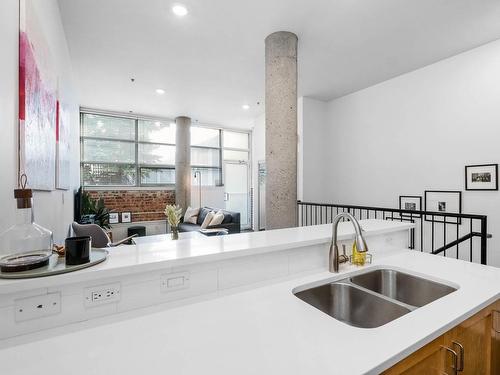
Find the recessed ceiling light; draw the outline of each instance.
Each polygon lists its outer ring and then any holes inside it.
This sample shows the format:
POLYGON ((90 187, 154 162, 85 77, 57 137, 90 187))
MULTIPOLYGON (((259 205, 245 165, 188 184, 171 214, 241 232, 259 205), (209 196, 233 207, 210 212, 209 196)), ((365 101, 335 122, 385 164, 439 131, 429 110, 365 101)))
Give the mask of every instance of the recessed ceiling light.
POLYGON ((242 109, 247 110, 251 107, 247 104, 243 104, 245 105, 242 105, 242 109))
POLYGON ((165 94, 165 90, 163 89, 159 88, 155 90, 157 94, 161 95, 165 94))
POLYGON ((178 4, 172 7, 172 11, 176 16, 181 17, 187 15, 188 11, 186 7, 182 5, 178 4))

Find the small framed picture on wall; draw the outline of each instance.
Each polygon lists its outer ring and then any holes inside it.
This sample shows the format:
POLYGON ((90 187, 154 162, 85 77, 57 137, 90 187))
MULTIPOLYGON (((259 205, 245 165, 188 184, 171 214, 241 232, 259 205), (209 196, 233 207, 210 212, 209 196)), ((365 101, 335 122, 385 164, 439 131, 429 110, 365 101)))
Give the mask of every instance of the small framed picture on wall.
POLYGON ((494 191, 498 190, 498 164, 485 164, 481 165, 475 165, 465 166, 465 189, 467 190, 494 191))
POLYGON ((130 223, 131 221, 131 213, 129 212, 123 212, 121 213, 122 223, 130 223))
MULTIPOLYGON (((403 210, 412 211, 421 211, 422 209, 422 197, 420 196, 399 196, 399 209, 403 210)), ((401 213, 402 218, 403 217, 414 218, 421 218, 421 214, 413 214, 405 212, 406 213, 401 213)))
MULTIPOLYGON (((425 191, 424 193, 425 211, 428 211, 442 213, 461 213, 462 209, 462 191, 425 191)), ((444 216, 425 215, 425 220, 427 221, 444 223, 445 219, 444 216)), ((461 224, 461 218, 453 217, 446 217, 446 223, 455 224, 461 224)))
POLYGON ((115 224, 119 223, 119 214, 116 212, 110 212, 109 215, 109 223, 111 224, 115 224))

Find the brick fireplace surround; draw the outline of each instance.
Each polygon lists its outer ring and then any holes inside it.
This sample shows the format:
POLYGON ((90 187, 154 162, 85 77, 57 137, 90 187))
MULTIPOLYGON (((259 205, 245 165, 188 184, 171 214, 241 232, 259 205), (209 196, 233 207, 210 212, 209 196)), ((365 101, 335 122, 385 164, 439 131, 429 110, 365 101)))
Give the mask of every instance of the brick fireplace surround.
POLYGON ((144 221, 165 220, 164 209, 167 204, 175 204, 175 190, 92 190, 86 189, 92 199, 104 198, 105 206, 112 212, 132 212, 132 222, 144 221))

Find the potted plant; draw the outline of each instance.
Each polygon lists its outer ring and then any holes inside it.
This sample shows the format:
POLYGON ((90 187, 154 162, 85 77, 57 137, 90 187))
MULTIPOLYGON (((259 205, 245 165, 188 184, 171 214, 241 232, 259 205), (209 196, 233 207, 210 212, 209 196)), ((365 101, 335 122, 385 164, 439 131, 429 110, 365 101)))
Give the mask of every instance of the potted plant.
POLYGON ((178 226, 180 222, 182 210, 182 208, 176 205, 167 205, 164 212, 167 218, 167 220, 170 226, 172 240, 177 240, 179 235, 178 236, 179 230, 178 226))
POLYGON ((104 229, 110 229, 109 218, 109 210, 105 206, 103 198, 93 200, 88 192, 84 192, 82 195, 82 222, 91 223, 97 224, 104 229))

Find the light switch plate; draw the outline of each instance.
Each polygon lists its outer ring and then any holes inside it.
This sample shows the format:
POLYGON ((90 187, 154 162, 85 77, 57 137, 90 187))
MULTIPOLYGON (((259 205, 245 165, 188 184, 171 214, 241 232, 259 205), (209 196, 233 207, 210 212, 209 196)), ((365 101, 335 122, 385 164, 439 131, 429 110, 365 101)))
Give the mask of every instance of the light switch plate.
POLYGON ((61 311, 61 297, 60 293, 50 293, 27 298, 17 299, 14 301, 15 305, 15 321, 18 322, 41 318, 48 316, 59 314, 61 311))
POLYGON ((165 274, 161 275, 160 280, 160 289, 163 293, 177 290, 188 289, 190 285, 190 273, 187 271, 183 272, 165 274))

